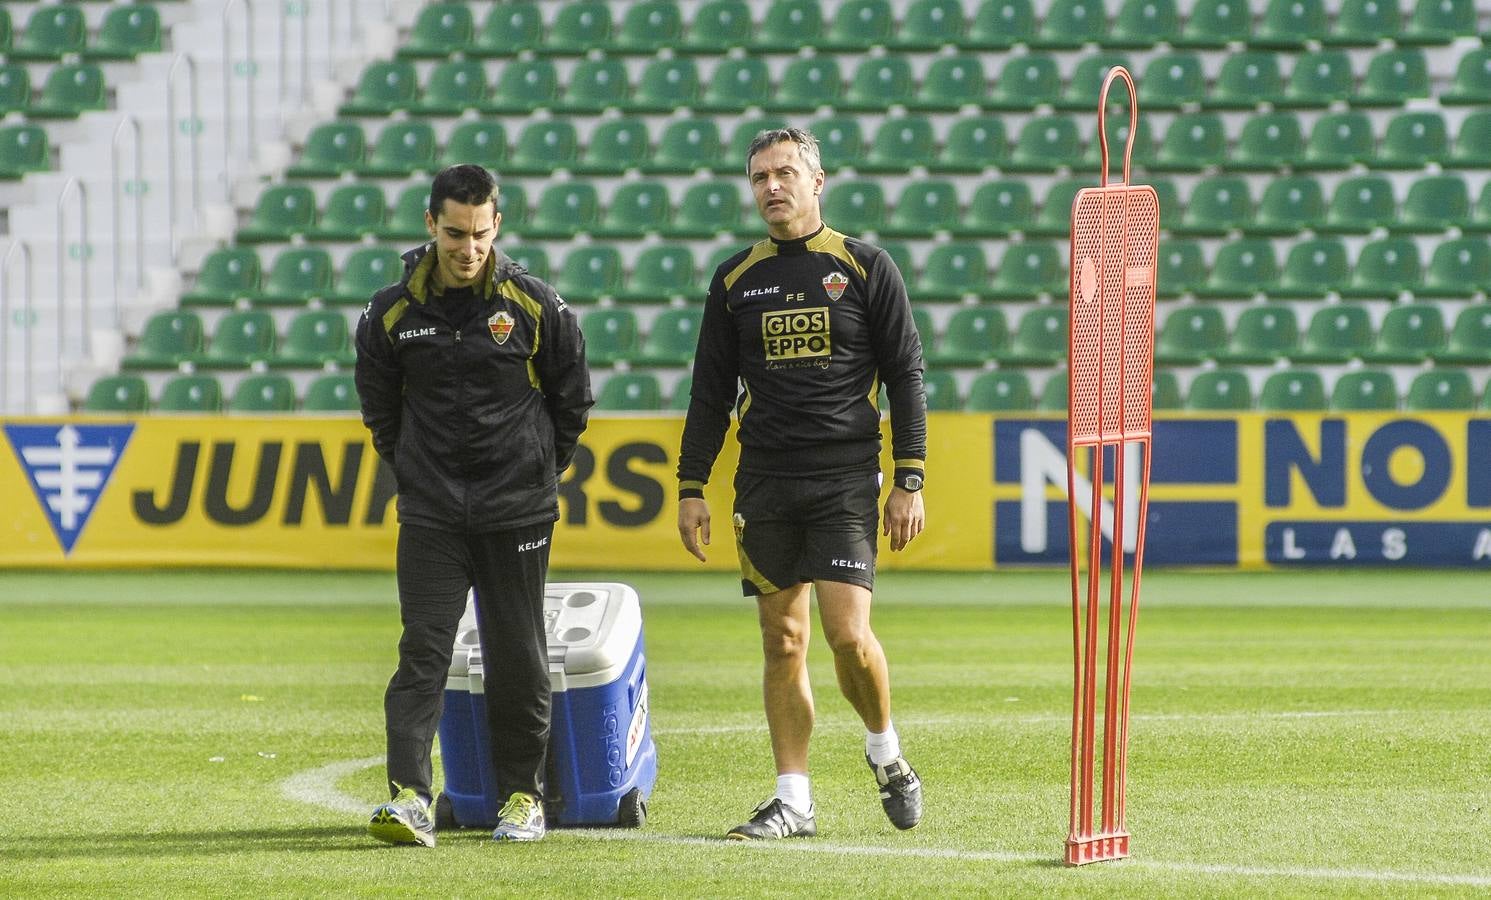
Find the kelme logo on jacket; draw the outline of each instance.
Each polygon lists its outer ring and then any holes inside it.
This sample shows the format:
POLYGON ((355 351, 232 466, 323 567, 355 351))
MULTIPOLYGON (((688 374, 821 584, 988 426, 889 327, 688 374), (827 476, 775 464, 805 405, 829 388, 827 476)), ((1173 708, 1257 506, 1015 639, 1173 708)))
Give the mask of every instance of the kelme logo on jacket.
POLYGON ((497 344, 504 344, 512 332, 515 322, 512 316, 503 311, 499 311, 488 320, 489 328, 492 335, 497 344))
POLYGON ((831 301, 836 301, 841 298, 846 289, 849 282, 847 276, 839 272, 833 272, 822 279, 823 285, 828 296, 831 301))

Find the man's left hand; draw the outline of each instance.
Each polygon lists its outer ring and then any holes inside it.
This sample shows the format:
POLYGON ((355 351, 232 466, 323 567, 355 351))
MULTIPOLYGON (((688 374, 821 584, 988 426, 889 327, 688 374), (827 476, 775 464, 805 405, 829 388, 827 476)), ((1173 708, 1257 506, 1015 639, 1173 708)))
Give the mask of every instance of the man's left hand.
POLYGON ((885 503, 883 519, 883 534, 890 537, 892 551, 900 551, 923 530, 925 522, 923 498, 920 491, 911 492, 893 486, 885 503))

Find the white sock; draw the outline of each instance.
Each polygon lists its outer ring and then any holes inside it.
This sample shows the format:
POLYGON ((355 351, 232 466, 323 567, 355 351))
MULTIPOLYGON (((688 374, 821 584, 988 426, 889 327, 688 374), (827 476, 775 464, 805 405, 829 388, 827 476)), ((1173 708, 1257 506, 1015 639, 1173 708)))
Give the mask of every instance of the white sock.
POLYGON ((878 766, 888 765, 901 755, 899 739, 893 724, 888 721, 884 732, 878 733, 866 731, 866 751, 872 763, 878 766))
POLYGON ((809 776, 804 773, 790 773, 777 775, 775 797, 798 812, 806 814, 812 811, 812 802, 809 776))

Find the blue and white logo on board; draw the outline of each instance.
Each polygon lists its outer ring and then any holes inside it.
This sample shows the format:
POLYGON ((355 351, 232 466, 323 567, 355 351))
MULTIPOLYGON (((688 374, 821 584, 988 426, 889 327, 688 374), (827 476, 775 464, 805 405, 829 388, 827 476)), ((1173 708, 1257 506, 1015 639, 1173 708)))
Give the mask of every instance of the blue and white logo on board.
POLYGON ((64 423, 40 425, 5 425, 5 431, 15 454, 29 478, 39 502, 47 514, 65 555, 70 553, 88 520, 131 436, 134 425, 80 425, 64 423))

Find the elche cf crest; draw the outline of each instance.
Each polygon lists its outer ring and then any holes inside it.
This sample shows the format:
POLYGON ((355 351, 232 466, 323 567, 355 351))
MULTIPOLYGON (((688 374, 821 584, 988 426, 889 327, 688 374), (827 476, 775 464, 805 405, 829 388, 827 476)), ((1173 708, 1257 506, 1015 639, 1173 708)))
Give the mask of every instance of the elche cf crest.
POLYGON ((848 277, 838 271, 823 277, 822 283, 830 301, 836 301, 841 298, 849 283, 848 277))
POLYGON ((489 330, 497 344, 504 344, 512 332, 515 322, 512 316, 504 311, 500 311, 488 319, 489 330))

